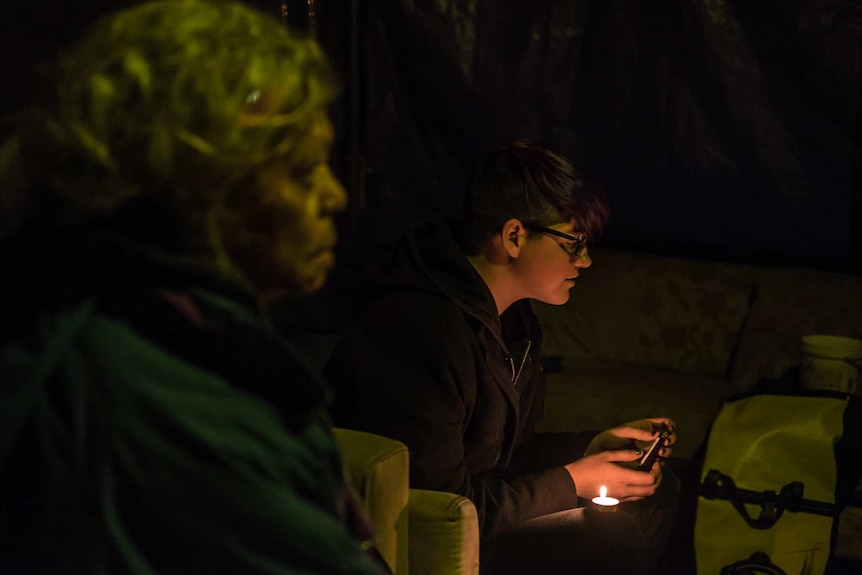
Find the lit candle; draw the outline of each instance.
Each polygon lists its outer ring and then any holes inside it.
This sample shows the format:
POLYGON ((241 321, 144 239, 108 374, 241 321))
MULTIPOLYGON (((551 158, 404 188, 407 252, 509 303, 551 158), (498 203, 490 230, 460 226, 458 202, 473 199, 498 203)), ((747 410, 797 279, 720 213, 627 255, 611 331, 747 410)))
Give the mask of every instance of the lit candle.
POLYGON ((593 506, 598 510, 607 512, 616 510, 616 506, 619 504, 619 500, 615 498, 607 496, 607 488, 604 486, 600 486, 600 496, 592 499, 593 506))

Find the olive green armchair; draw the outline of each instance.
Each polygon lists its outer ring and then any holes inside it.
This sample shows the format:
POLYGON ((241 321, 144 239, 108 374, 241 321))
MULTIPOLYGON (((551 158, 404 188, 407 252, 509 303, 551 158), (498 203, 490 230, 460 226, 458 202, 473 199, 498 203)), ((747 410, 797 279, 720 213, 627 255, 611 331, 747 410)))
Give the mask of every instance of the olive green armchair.
POLYGON ((353 488, 375 528, 377 547, 395 575, 477 575, 479 571, 479 534, 477 513, 474 505, 468 498, 449 493, 409 488, 409 455, 406 445, 395 440, 366 432, 335 428, 335 436, 341 448, 347 482, 353 488))

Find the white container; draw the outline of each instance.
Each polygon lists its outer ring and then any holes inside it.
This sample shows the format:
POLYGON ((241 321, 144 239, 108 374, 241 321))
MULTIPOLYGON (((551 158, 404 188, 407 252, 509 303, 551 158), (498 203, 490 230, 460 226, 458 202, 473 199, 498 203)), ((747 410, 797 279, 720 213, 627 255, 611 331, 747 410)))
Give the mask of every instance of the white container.
POLYGON ((839 336, 818 334, 802 335, 802 358, 800 368, 800 380, 803 388, 823 389, 855 394, 862 391, 860 384, 860 369, 862 369, 862 340, 839 336))

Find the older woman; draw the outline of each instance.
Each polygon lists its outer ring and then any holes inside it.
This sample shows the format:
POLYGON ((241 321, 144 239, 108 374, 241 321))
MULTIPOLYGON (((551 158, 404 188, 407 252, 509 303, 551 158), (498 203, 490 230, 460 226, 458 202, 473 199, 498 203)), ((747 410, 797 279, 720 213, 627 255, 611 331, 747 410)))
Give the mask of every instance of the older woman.
POLYGON ((346 194, 326 164, 333 133, 326 111, 335 90, 326 60, 315 42, 297 37, 276 21, 239 4, 201 0, 170 0, 145 3, 102 20, 82 41, 64 53, 50 74, 44 101, 17 119, 15 135, 2 147, 2 288, 4 292, 0 354, 0 573, 381 573, 348 525, 338 453, 322 413, 330 393, 262 319, 264 304, 275 296, 310 294, 322 286, 333 263, 336 230, 333 217, 345 207, 346 194))

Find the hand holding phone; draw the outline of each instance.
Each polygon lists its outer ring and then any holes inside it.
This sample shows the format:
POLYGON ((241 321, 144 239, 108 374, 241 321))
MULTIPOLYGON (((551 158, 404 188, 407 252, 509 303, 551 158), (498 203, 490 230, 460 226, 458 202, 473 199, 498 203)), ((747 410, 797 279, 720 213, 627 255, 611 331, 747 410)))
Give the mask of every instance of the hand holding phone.
POLYGON ((641 471, 649 471, 659 456, 660 451, 663 446, 665 441, 672 431, 664 425, 662 425, 657 436, 644 452, 637 465, 636 470, 641 471))

